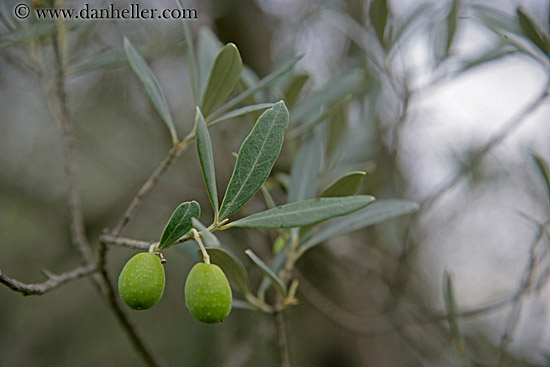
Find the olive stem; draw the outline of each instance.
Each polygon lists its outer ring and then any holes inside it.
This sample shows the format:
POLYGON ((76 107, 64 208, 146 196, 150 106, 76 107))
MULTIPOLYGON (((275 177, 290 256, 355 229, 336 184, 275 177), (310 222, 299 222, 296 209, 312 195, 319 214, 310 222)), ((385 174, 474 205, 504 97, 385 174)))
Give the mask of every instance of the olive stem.
POLYGON ((192 228, 190 232, 191 232, 192 236, 197 242, 203 255, 203 259, 204 263, 209 264, 210 264, 210 257, 206 250, 202 241, 199 233, 196 229, 192 228))

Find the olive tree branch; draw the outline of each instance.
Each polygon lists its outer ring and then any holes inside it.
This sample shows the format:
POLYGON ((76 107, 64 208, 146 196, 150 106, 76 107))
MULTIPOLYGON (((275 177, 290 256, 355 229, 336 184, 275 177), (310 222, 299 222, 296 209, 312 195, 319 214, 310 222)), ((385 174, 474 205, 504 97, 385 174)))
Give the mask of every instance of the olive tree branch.
POLYGON ((26 296, 31 295, 41 295, 62 285, 72 280, 81 278, 93 273, 97 270, 95 264, 92 265, 80 266, 70 271, 57 275, 45 270, 42 272, 49 278, 45 282, 27 284, 6 276, 0 269, 0 282, 9 288, 26 296))
MULTIPOLYGON (((355 315, 344 309, 318 291, 299 271, 295 269, 300 278, 300 294, 306 298, 310 303, 326 317, 345 330, 353 334, 363 336, 377 336, 399 331, 408 326, 433 324, 446 321, 449 317, 447 313, 430 313, 427 318, 404 321, 392 321, 388 318, 391 312, 385 312, 370 319, 355 315)), ((539 222, 539 229, 531 246, 530 255, 524 271, 524 276, 517 289, 510 294, 490 303, 469 309, 456 310, 456 317, 466 319, 481 316, 509 305, 517 307, 524 297, 538 287, 534 278, 535 270, 540 261, 537 261, 535 251, 547 233, 550 222, 543 224, 539 222)), ((501 340, 506 343, 517 321, 517 310, 512 310, 506 331, 501 340)))
POLYGON ((418 222, 421 215, 431 207, 448 192, 459 184, 491 150, 500 144, 517 130, 526 120, 531 115, 548 99, 550 88, 550 77, 544 87, 538 95, 508 120, 477 152, 473 157, 468 164, 464 165, 456 174, 434 192, 422 201, 421 201, 419 210, 413 214, 407 231, 405 248, 398 260, 399 264, 394 278, 398 280, 391 289, 395 290, 391 293, 386 302, 389 308, 394 308, 399 301, 402 291, 407 285, 409 278, 408 274, 410 270, 407 263, 410 255, 415 251, 418 245, 414 240, 412 232, 418 222))
POLYGON ((75 140, 74 136, 72 123, 67 105, 67 98, 65 88, 65 80, 63 63, 57 37, 57 32, 53 34, 53 43, 55 58, 55 62, 53 86, 54 92, 49 94, 50 98, 50 103, 60 124, 63 133, 65 162, 65 170, 68 178, 69 188, 68 200, 70 216, 70 221, 71 239, 73 243, 79 250, 86 263, 90 264, 94 262, 94 257, 85 232, 84 220, 83 213, 78 186, 77 174, 77 170, 74 157, 74 144, 75 140))
POLYGON ((117 301, 116 293, 110 281, 108 281, 108 274, 106 268, 106 255, 108 248, 104 242, 100 242, 98 252, 98 271, 102 278, 106 280, 106 291, 104 295, 107 300, 112 312, 127 335, 134 347, 149 367, 157 367, 162 365, 153 357, 151 352, 145 344, 141 337, 137 333, 134 326, 124 312, 117 301))
POLYGON ((286 323, 284 319, 283 310, 274 313, 274 315, 277 327, 278 335, 278 343, 280 352, 281 360, 281 367, 291 367, 289 353, 287 336, 286 323))
POLYGON ((480 149, 477 152, 467 165, 464 165, 462 169, 446 183, 444 184, 431 195, 420 203, 420 208, 419 212, 430 207, 446 193, 453 188, 468 174, 472 171, 475 167, 493 148, 501 143, 512 134, 525 122, 526 118, 533 114, 545 101, 549 97, 550 83, 550 78, 542 90, 537 97, 525 106, 507 121, 496 134, 492 136, 490 140, 480 149))
POLYGON ((136 196, 132 199, 123 215, 116 226, 114 228, 111 233, 115 237, 119 236, 122 231, 136 212, 142 201, 151 191, 155 186, 161 176, 166 170, 186 149, 195 136, 194 129, 184 138, 184 140, 173 147, 168 154, 156 169, 149 177, 141 187, 136 196))
POLYGON ((63 62, 58 42, 57 31, 52 35, 55 58, 54 93, 50 94, 54 110, 62 128, 64 140, 65 164, 69 182, 69 207, 71 222, 71 237, 73 242, 79 249, 84 260, 89 268, 93 267, 94 271, 92 279, 102 295, 107 299, 111 310, 115 315, 137 351, 150 367, 156 367, 160 365, 154 358, 130 323, 117 301, 113 287, 109 280, 105 267, 106 246, 100 245, 97 259, 94 255, 85 233, 84 217, 79 193, 74 155, 74 141, 73 124, 67 106, 67 97, 65 87, 65 79, 63 62))
MULTIPOLYGON (((107 232, 100 236, 100 241, 108 245, 118 246, 123 247, 140 250, 149 250, 151 245, 157 245, 160 243, 157 241, 145 241, 122 237, 117 237, 107 232)), ((187 234, 179 239, 170 246, 169 247, 191 240, 191 235, 187 234)))

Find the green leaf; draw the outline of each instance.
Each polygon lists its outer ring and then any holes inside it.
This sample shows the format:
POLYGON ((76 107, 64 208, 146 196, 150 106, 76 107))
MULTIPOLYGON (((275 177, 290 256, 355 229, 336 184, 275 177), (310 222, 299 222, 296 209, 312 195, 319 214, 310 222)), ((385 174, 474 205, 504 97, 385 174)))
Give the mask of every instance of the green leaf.
MULTIPOLYGON (((217 237, 204 226, 198 219, 194 218, 192 218, 192 223, 193 227, 197 229, 201 234, 201 238, 203 241, 205 246, 212 247, 221 247, 220 241, 219 241, 217 237)), ((201 257, 202 259, 202 255, 201 253, 201 257)))
POLYGON ((545 54, 550 57, 550 39, 549 37, 538 23, 537 23, 527 14, 520 8, 517 8, 517 13, 519 18, 519 22, 524 34, 545 54))
MULTIPOLYGON (((329 239, 386 221, 386 220, 417 211, 419 207, 417 203, 408 200, 390 199, 382 199, 363 209, 354 213, 353 215, 335 219, 324 224, 320 230, 308 239, 304 239, 304 242, 300 245, 301 253, 329 239)), ((351 196, 350 199, 356 198, 358 196, 351 196)))
POLYGON ((280 67, 270 74, 259 81, 252 87, 243 92, 228 102, 223 106, 217 110, 215 114, 222 111, 227 111, 257 92, 262 89, 272 84, 283 76, 287 74, 293 68, 295 64, 303 58, 303 55, 299 55, 285 63, 280 67))
POLYGON ((306 83, 309 79, 309 74, 297 74, 292 80, 289 84, 284 93, 286 102, 289 107, 294 106, 300 95, 306 83))
POLYGON ((190 240, 173 246, 174 249, 179 253, 184 256, 189 260, 194 263, 202 262, 203 261, 202 257, 202 253, 200 251, 200 246, 195 240, 190 240))
POLYGON ((227 224, 228 227, 237 227, 266 228, 271 229, 300 227, 318 223, 334 217, 340 216, 352 213, 366 206, 374 201, 374 197, 367 195, 360 195, 356 196, 339 198, 318 198, 287 204, 242 218, 236 221, 227 224))
POLYGON ((38 39, 42 37, 48 36, 52 34, 56 31, 58 24, 54 21, 50 22, 39 22, 31 24, 22 28, 20 28, 9 33, 3 34, 0 37, 0 51, 4 48, 17 45, 19 43, 25 42, 32 39, 38 39))
POLYGON ((293 139, 302 135, 312 130, 318 126, 318 125, 326 120, 332 121, 337 114, 343 115, 343 106, 353 99, 352 94, 347 94, 344 98, 336 102, 328 109, 324 112, 318 115, 313 119, 309 120, 294 128, 287 133, 287 137, 290 139, 293 139))
POLYGON ((296 202, 311 198, 315 196, 317 184, 317 180, 321 165, 322 148, 319 134, 314 134, 300 150, 294 162, 291 172, 290 184, 288 198, 288 202, 296 202))
POLYGON ((219 218, 220 221, 228 217, 248 202, 266 180, 281 150, 285 131, 288 124, 289 115, 284 102, 280 101, 261 115, 258 119, 254 127, 241 146, 233 173, 229 183, 221 206, 219 218))
POLYGON ((200 214, 200 206, 195 200, 190 202, 184 202, 178 206, 172 215, 165 228, 159 243, 158 249, 161 250, 173 244, 181 237, 190 231, 193 226, 192 221, 192 217, 199 218, 200 214))
MULTIPOLYGON (((287 260, 286 251, 281 251, 275 255, 271 261, 270 266, 272 273, 277 274, 282 270, 285 265, 287 260)), ((269 277, 264 276, 258 288, 258 295, 260 298, 264 298, 265 293, 271 284, 269 277)))
MULTIPOLYGON (((232 286, 234 287, 245 296, 250 294, 249 279, 244 267, 238 258, 226 250, 219 248, 206 248, 209 255, 211 263, 218 265, 223 270, 232 286)), ((199 249, 197 253, 198 256, 202 256, 199 249)))
POLYGON ((385 47, 385 40, 384 35, 386 27, 389 12, 388 8, 388 4, 386 0, 373 0, 370 6, 369 11, 369 19, 375 31, 377 37, 381 45, 385 47))
POLYGON ((396 21, 395 28, 391 35, 392 37, 391 42, 392 48, 404 44, 405 38, 414 34, 413 27, 415 25, 419 22, 425 19, 428 19, 433 16, 434 7, 429 3, 417 4, 410 13, 401 18, 396 21))
POLYGON ((242 69, 242 62, 241 57, 237 48, 233 43, 227 43, 219 52, 210 72, 206 88, 202 97, 202 110, 205 116, 207 116, 224 102, 234 89, 239 80, 242 69))
POLYGON ((347 174, 339 179, 321 193, 320 197, 342 197, 354 195, 356 193, 360 186, 366 173, 362 171, 355 171, 347 174))
POLYGON ((331 106, 338 102, 345 102, 347 94, 357 92, 364 88, 368 84, 366 75, 363 70, 355 69, 340 75, 329 82, 323 89, 311 94, 306 98, 299 102, 293 110, 292 117, 293 125, 303 120, 316 120, 315 115, 324 113, 320 112, 322 106, 331 106))
POLYGON ((166 101, 164 95, 156 78, 142 56, 138 52, 127 38, 124 38, 124 49, 129 62, 132 68, 141 82, 147 94, 171 133, 172 139, 175 146, 178 142, 178 139, 176 130, 172 120, 170 112, 166 101))
POLYGON ((346 34, 348 38, 364 51, 366 58, 379 70, 384 70, 384 59, 385 49, 380 43, 376 36, 367 31, 363 25, 355 20, 351 15, 343 11, 330 10, 330 11, 325 10, 322 12, 326 13, 325 18, 346 34))
POLYGON ((123 64, 127 62, 127 57, 125 52, 122 48, 114 50, 111 49, 95 54, 89 58, 78 64, 73 67, 69 67, 69 73, 83 73, 92 71, 100 69, 106 69, 112 67, 116 67, 123 64))
MULTIPOLYGON (((196 64, 196 59, 194 46, 191 31, 189 24, 186 19, 182 19, 183 32, 185 37, 186 47, 187 53, 188 65, 190 77, 193 94, 194 104, 198 104, 200 93, 199 88, 198 72, 196 64)), ((182 0, 177 0, 178 4, 181 10, 185 8, 182 0)))
POLYGON ((258 267, 262 272, 271 282, 280 294, 285 298, 287 294, 286 289, 284 285, 275 273, 251 250, 249 249, 244 252, 250 257, 250 258, 258 267))
POLYGON ((215 60, 216 56, 223 45, 218 39, 212 30, 208 27, 204 25, 199 31, 197 46, 198 74, 199 76, 199 87, 200 95, 203 95, 207 84, 209 75, 215 60))
POLYGON ((482 66, 488 63, 499 60, 507 56, 518 52, 517 48, 510 44, 500 44, 495 47, 491 48, 484 52, 479 55, 477 55, 473 58, 469 58, 462 61, 462 66, 456 73, 461 73, 477 67, 482 66))
POLYGON ((214 165, 212 144, 208 128, 208 127, 200 110, 197 106, 196 111, 196 123, 195 127, 196 145, 198 155, 201 168, 206 186, 207 191, 216 219, 218 215, 219 207, 214 165))
POLYGON ((549 170, 547 165, 542 158, 543 157, 537 156, 539 155, 532 154, 533 159, 534 159, 539 172, 545 183, 547 192, 548 199, 550 202, 550 170, 549 170))
POLYGON ((445 304, 447 312, 447 320, 450 325, 451 338, 457 355, 463 360, 465 367, 471 367, 472 363, 466 349, 465 344, 464 336, 460 328, 453 284, 451 275, 445 270, 444 279, 444 290, 443 288, 445 304))
POLYGON ((277 206, 276 205, 273 198, 270 193, 265 184, 264 183, 261 187, 261 191, 264 198, 264 202, 265 202, 267 207, 269 208, 273 208, 277 206))
POLYGON ((273 107, 274 103, 259 103, 261 104, 256 104, 242 107, 227 113, 218 118, 217 118, 207 124, 209 127, 214 125, 225 120, 226 120, 242 116, 246 114, 263 110, 269 108, 273 107))
POLYGON ((447 38, 445 55, 448 56, 456 33, 457 25, 458 13, 460 6, 460 0, 453 0, 452 6, 447 18, 447 38))
POLYGON ((477 4, 468 4, 469 8, 473 9, 478 17, 490 28, 494 30, 500 29, 501 31, 518 34, 521 34, 521 29, 518 23, 516 18, 507 13, 503 11, 498 10, 493 7, 477 4))

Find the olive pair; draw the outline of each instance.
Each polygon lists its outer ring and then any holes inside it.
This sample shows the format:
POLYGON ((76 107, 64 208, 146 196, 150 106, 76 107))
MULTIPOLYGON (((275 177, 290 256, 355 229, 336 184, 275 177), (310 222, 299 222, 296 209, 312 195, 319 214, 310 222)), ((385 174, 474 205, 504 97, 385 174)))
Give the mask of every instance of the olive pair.
MULTIPOLYGON (((227 279, 221 268, 214 264, 197 263, 192 268, 185 283, 185 296, 186 304, 192 315, 198 320, 205 323, 217 323, 223 320, 230 313, 232 301, 232 293, 227 279)), ((165 280, 165 272, 159 256, 154 253, 139 253, 129 260, 120 273, 118 284, 119 293, 124 302, 132 309, 137 310, 149 309, 159 302, 164 292, 165 280)))

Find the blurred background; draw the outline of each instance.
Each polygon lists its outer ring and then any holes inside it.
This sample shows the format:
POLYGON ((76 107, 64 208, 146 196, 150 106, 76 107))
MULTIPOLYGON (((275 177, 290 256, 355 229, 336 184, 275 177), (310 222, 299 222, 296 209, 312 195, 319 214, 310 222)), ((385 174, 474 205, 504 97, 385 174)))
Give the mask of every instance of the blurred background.
MULTIPOLYGON (((550 366, 549 193, 544 167, 550 160, 549 100, 550 6, 547 0, 415 1, 202 0, 183 4, 197 10, 197 19, 187 19, 195 39, 209 30, 223 43, 236 43, 251 81, 264 77, 295 55, 305 54, 290 73, 254 97, 256 103, 285 99, 290 108, 291 130, 326 114, 318 123, 324 127, 325 140, 318 192, 351 169, 368 172, 359 192, 382 198, 407 198, 421 204, 419 212, 327 241, 306 254, 297 264, 299 305, 286 311, 291 365, 307 367, 386 366, 550 366)), ((162 87, 181 137, 194 128, 194 108, 181 20, 112 20, 64 21, 66 83, 69 111, 74 121, 76 160, 87 233, 94 246, 104 227, 112 229, 139 188, 171 148, 170 136, 121 51, 123 37, 128 37, 147 60, 162 87)), ((71 246, 62 132, 48 102, 52 67, 51 35, 55 21, 17 20, 12 11, 20 1, 0 0, 0 270, 25 284, 45 281, 41 268, 60 274, 80 264, 79 252, 71 246)), ((91 281, 80 278, 42 296, 24 297, 5 287, 0 287, 0 366, 144 366, 91 281)), ((166 251, 167 286, 163 300, 152 310, 127 314, 156 355, 169 366, 280 366, 276 328, 270 315, 235 308, 223 324, 213 326, 196 323, 184 306, 183 289, 184 279, 193 263, 176 251, 166 251)), ((157 240, 176 205, 194 199, 202 204, 204 224, 212 217, 193 145, 163 176, 122 235, 141 240, 157 240)), ((230 179, 236 152, 258 115, 248 115, 211 128, 220 195, 230 179)), ((222 243, 242 259, 256 288, 262 276, 242 254, 247 247, 270 260, 275 232, 236 229, 219 234, 222 243)), ((301 137, 288 136, 269 183, 276 203, 285 203, 285 186, 301 137)), ((106 268, 113 283, 133 250, 111 247, 106 268)), ((177 8, 173 1, 139 1, 144 8, 177 8)), ((258 195, 238 215, 263 209, 263 199, 258 195)), ((58 7, 83 8, 85 1, 55 1, 58 7)), ((107 6, 110 2, 98 1, 93 7, 107 6)), ((34 6, 48 6, 47 2, 33 1, 34 6)))

